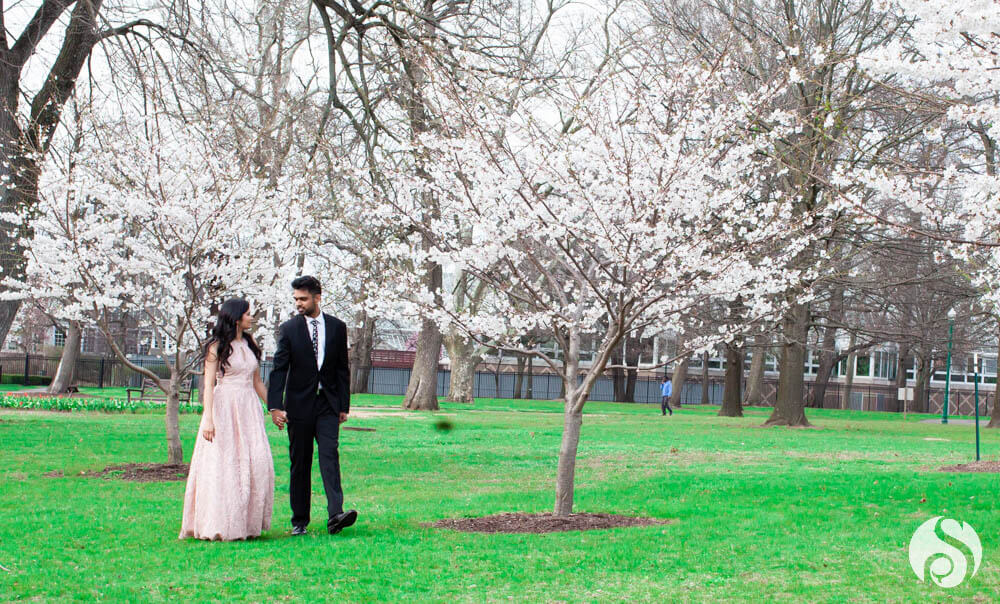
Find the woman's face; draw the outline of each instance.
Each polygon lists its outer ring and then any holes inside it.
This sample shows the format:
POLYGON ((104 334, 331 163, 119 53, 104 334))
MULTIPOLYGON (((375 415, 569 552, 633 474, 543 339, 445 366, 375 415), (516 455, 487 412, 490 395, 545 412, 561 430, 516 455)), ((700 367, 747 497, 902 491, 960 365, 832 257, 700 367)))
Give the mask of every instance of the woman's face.
POLYGON ((252 328, 254 319, 251 313, 251 310, 248 310, 241 318, 238 323, 239 327, 243 330, 248 330, 252 328))

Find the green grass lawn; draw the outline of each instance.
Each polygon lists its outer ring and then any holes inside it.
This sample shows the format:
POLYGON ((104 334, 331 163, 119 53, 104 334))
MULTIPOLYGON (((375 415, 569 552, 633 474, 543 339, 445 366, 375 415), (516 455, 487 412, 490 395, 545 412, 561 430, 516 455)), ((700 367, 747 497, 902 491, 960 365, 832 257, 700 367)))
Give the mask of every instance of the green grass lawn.
MULTIPOLYGON (((352 425, 376 428, 376 432, 342 431, 342 468, 348 505, 361 511, 358 525, 334 537, 324 534, 325 504, 317 468, 314 472, 313 531, 303 539, 289 537, 287 436, 268 425, 278 477, 273 529, 252 542, 216 543, 177 540, 184 483, 132 483, 73 475, 117 463, 164 461, 163 420, 157 413, 121 414, 0 411, 0 566, 0 599, 221 600, 478 601, 896 601, 1000 599, 1000 515, 996 513, 997 474, 949 474, 933 471, 940 465, 971 461, 975 452, 972 426, 921 424, 927 416, 807 410, 819 430, 761 429, 769 409, 749 409, 743 419, 716 418, 716 408, 687 407, 665 419, 656 406, 597 403, 587 405, 577 471, 576 511, 620 513, 676 520, 671 525, 542 535, 478 535, 424 528, 422 522, 511 511, 550 512, 561 428, 560 403, 542 401, 479 400, 474 406, 443 404, 454 429, 445 433, 434 428, 440 416, 424 413, 386 413, 360 418, 366 407, 398 406, 401 397, 357 396, 352 425), (977 575, 950 591, 918 581, 909 567, 906 547, 915 528, 936 514, 971 523, 983 544, 983 562, 977 575), (67 477, 43 477, 56 469, 67 477)), ((1000 457, 1000 432, 983 430, 984 457, 1000 457)), ((186 455, 190 454, 199 416, 181 417, 186 455)))
POLYGON ((47 386, 27 386, 20 384, 0 384, 0 393, 8 392, 29 391, 44 391, 47 386))

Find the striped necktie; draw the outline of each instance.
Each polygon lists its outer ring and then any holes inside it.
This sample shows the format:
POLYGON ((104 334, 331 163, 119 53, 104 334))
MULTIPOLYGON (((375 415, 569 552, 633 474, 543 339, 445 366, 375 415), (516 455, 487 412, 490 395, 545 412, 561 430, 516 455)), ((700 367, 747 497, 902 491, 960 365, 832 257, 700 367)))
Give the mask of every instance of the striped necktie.
POLYGON ((312 330, 311 331, 311 337, 312 345, 315 357, 318 359, 318 319, 311 319, 312 330))

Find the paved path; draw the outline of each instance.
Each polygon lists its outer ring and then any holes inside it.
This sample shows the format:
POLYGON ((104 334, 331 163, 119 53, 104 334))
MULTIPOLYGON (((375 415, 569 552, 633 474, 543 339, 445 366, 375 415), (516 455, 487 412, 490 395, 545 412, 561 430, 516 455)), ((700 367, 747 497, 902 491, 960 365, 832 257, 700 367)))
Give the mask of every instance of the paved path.
MULTIPOLYGON (((971 425, 975 424, 975 419, 953 419, 949 418, 948 424, 966 424, 971 425)), ((921 421, 921 423, 941 424, 941 419, 926 419, 921 421)), ((980 424, 985 424, 989 422, 989 417, 980 417, 980 424)))

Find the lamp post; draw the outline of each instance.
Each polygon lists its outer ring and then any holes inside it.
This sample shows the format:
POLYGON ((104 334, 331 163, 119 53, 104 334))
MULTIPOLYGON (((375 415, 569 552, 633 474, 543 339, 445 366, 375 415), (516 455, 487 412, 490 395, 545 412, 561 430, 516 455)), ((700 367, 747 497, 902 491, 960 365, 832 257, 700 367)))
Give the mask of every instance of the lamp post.
POLYGON ((979 417, 978 406, 979 408, 979 362, 978 353, 974 353, 974 392, 975 418, 976 440, 976 461, 980 461, 980 440, 979 417))
POLYGON ((954 322, 956 315, 954 308, 948 311, 949 327, 949 332, 948 349, 946 367, 946 388, 944 398, 942 421, 943 424, 948 424, 948 418, 950 387, 951 367, 952 357, 953 335, 954 322))

